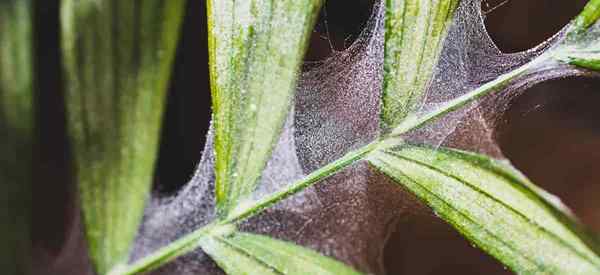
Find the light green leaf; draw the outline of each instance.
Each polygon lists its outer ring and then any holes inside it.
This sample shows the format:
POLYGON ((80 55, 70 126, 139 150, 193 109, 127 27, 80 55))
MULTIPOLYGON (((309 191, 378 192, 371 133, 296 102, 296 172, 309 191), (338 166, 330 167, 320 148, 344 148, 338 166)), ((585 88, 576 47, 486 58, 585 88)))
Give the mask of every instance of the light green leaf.
POLYGON ((587 55, 577 54, 573 54, 569 56, 569 61, 567 62, 573 65, 592 70, 596 71, 600 71, 600 52, 598 52, 593 54, 593 56, 587 55))
POLYGON ((596 23, 600 17, 600 0, 590 0, 586 5, 583 10, 573 22, 573 26, 579 31, 583 31, 588 28, 592 25, 596 23))
POLYGON ((126 263, 131 244, 136 234, 151 184, 165 96, 185 1, 181 0, 162 1, 158 0, 132 1, 104 0, 62 0, 61 5, 62 51, 65 72, 69 135, 73 149, 84 225, 91 259, 98 273, 104 274, 126 263))
POLYGON ((1 0, 0 5, 0 187, 0 242, 2 246, 0 250, 0 266, 3 274, 28 274, 30 253, 28 248, 30 247, 31 203, 32 152, 34 120, 32 80, 33 76, 32 59, 32 5, 30 0, 1 0))
POLYGON ((215 129, 216 175, 216 195, 218 211, 222 218, 228 214, 241 200, 255 189, 262 171, 271 155, 272 149, 278 138, 285 119, 289 111, 296 80, 313 24, 321 6, 321 0, 282 0, 276 1, 262 0, 235 1, 231 0, 208 0, 210 70, 213 105, 213 120, 215 129))
POLYGON ((322 255, 314 251, 286 242, 277 240, 264 236, 238 232, 228 236, 214 236, 205 238, 201 240, 201 246, 205 252, 211 256, 226 273, 232 275, 245 274, 250 275, 259 274, 263 275, 274 274, 298 275, 303 274, 324 275, 328 274, 333 275, 355 275, 360 274, 351 268, 337 261, 322 255))
POLYGON ((561 208, 564 208, 557 199, 536 187, 507 163, 491 159, 481 155, 449 149, 437 149, 407 145, 401 145, 396 147, 375 151, 368 159, 370 163, 416 195, 430 206, 442 218, 451 224, 476 245, 496 258, 516 272, 523 274, 600 274, 600 259, 587 245, 588 238, 584 237, 561 208))
POLYGON ((384 77, 382 99, 383 104, 381 113, 382 129, 391 129, 405 119, 408 114, 417 108, 432 77, 434 68, 437 63, 449 27, 453 19, 454 12, 459 0, 433 0, 429 1, 411 0, 387 0, 386 4, 384 66, 384 77))

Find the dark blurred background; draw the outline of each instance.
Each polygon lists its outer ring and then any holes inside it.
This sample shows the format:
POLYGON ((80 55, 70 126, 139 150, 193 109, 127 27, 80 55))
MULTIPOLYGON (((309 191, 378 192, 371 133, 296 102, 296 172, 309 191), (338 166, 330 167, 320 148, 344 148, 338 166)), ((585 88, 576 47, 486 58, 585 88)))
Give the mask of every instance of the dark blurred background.
MULTIPOLYGON (((552 81, 535 86, 519 97, 501 120, 498 140, 504 152, 516 166, 535 182, 562 198, 589 227, 600 233, 600 110, 600 79, 571 78, 552 81)), ((63 245, 74 214, 74 186, 70 170, 69 145, 66 139, 59 43, 58 0, 37 0, 35 7, 35 35, 37 114, 38 121, 33 200, 33 257, 42 262, 57 254, 63 245)), ((160 153, 155 175, 154 192, 160 195, 172 194, 189 179, 201 154, 210 116, 210 96, 208 78, 205 0, 189 0, 168 97, 168 104, 162 134, 160 153)), ((390 241, 385 250, 385 264, 390 274, 511 274, 491 258, 475 249, 442 222, 435 223, 415 221, 397 229, 390 237, 390 241)), ((516 52, 533 47, 555 33, 580 11, 586 0, 489 0, 482 3, 486 14, 486 26, 492 38, 503 52, 516 52)), ((333 50, 342 50, 353 42, 369 17, 372 0, 328 0, 313 34, 306 61, 324 60, 333 50)))

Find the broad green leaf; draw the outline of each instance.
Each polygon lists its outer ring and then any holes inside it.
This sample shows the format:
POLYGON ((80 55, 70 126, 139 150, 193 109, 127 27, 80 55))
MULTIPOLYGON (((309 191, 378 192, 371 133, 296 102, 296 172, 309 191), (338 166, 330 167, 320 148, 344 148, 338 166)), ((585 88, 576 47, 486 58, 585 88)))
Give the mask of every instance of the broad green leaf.
POLYGON ((62 0, 61 5, 62 51, 65 73, 69 134, 74 154, 79 193, 90 257, 98 273, 104 274, 127 262, 129 250, 138 228, 151 184, 165 96, 184 6, 184 0, 155 0, 133 1, 103 0, 62 0))
POLYGON ((218 211, 222 218, 229 213, 245 196, 254 191, 289 111, 296 80, 313 24, 321 6, 321 0, 281 0, 277 1, 261 0, 236 1, 231 0, 208 0, 210 70, 213 107, 213 120, 215 129, 216 175, 216 195, 218 211))
POLYGON ((33 70, 31 57, 32 49, 32 5, 30 0, 0 0, 0 187, 0 242, 2 246, 0 250, 0 265, 2 274, 26 274, 30 266, 29 262, 31 203, 32 152, 34 119, 32 81, 33 70))
POLYGON ((453 19, 454 12, 458 4, 459 0, 433 0, 429 1, 411 0, 386 0, 385 29, 384 74, 382 100, 383 104, 381 113, 382 129, 392 129, 405 119, 408 114, 417 108, 432 77, 434 68, 437 63, 449 27, 453 19))
POLYGON ((600 274, 600 258, 588 247, 588 239, 580 233, 558 200, 535 186, 507 163, 471 153, 443 148, 437 149, 407 145, 399 146, 375 151, 368 159, 370 163, 416 195, 431 207, 442 218, 451 224, 476 245, 496 258, 516 272, 522 274, 600 274))
POLYGON ((213 236, 205 238, 200 241, 202 249, 214 259, 217 263, 227 274, 234 275, 240 275, 244 274, 251 275, 258 274, 265 275, 287 274, 285 275, 303 274, 324 275, 328 274, 333 275, 354 275, 361 274, 344 264, 313 251, 288 242, 276 240, 265 236, 237 232, 227 236, 213 236))

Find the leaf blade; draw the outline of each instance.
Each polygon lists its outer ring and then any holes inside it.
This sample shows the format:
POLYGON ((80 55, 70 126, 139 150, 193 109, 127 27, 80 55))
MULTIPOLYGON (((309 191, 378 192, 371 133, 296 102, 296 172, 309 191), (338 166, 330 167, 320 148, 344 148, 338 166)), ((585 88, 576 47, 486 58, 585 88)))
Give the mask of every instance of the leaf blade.
POLYGON ((583 274, 600 274, 600 258, 590 249, 578 230, 565 221, 569 217, 547 201, 548 195, 537 189, 526 179, 505 163, 501 163, 483 156, 450 149, 435 150, 431 148, 403 145, 395 148, 377 152, 368 158, 370 163, 408 189, 428 204, 443 218, 454 226, 464 235, 484 250, 518 273, 583 274))
POLYGON ((600 17, 600 0, 590 0, 586 5, 583 10, 575 19, 573 23, 574 27, 578 30, 586 29, 595 23, 600 17))
POLYGON ((62 53, 65 74, 68 133, 72 145, 75 162, 75 170, 89 253, 97 273, 105 274, 127 263, 130 246, 136 234, 150 189, 158 145, 159 133, 166 91, 183 12, 184 0, 161 1, 63 0, 61 6, 62 53))
POLYGON ((218 211, 223 218, 242 199, 254 190, 280 132, 289 109, 297 75, 311 30, 322 2, 321 0, 298 0, 275 1, 257 0, 240 2, 212 0, 208 2, 210 74, 213 103, 213 119, 215 128, 216 176, 216 194, 218 211))
POLYGON ((384 73, 381 120, 383 129, 392 129, 405 119, 408 114, 417 108, 424 95, 440 55, 447 31, 453 19, 454 12, 458 4, 457 0, 439 0, 429 1, 407 0, 388 0, 386 4, 385 33, 384 60, 384 73))
POLYGON ((212 257, 227 273, 232 275, 239 274, 287 274, 291 275, 298 274, 326 274, 355 275, 359 273, 339 262, 308 249, 286 242, 277 240, 264 236, 246 233, 237 232, 232 235, 224 237, 214 236, 201 240, 201 245, 204 251, 212 257))

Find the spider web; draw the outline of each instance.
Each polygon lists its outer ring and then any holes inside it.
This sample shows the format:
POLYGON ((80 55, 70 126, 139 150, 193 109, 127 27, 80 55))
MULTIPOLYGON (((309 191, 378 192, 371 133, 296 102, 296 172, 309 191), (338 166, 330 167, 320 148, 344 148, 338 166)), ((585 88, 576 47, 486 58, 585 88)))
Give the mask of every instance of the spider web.
MULTIPOLYGON (((383 69, 383 4, 383 0, 374 5, 371 17, 356 41, 343 51, 335 51, 325 60, 311 63, 300 76, 294 106, 254 197, 258 199, 282 188, 341 156, 374 140, 379 134, 380 97, 383 69)), ((391 183, 389 179, 370 168, 364 162, 360 162, 265 211, 241 225, 242 230, 261 233, 309 247, 347 263, 361 271, 373 274, 385 273, 382 263, 383 247, 397 220, 409 215, 431 215, 429 210, 412 196, 391 183)), ((528 62, 555 44, 563 38, 563 31, 535 48, 520 53, 504 54, 494 44, 487 33, 483 21, 485 16, 479 0, 463 0, 458 9, 424 100, 416 114, 424 114, 444 103, 528 62)), ((514 98, 527 88, 541 81, 585 73, 569 67, 544 67, 515 81, 511 86, 491 96, 487 96, 424 127, 408 134, 407 141, 436 146, 446 146, 479 152, 502 158, 502 153, 495 139, 497 122, 514 98)), ((143 224, 132 253, 136 260, 215 219, 212 129, 208 136, 202 159, 193 178, 179 193, 170 198, 153 199, 146 211, 143 224)), ((218 274, 222 273, 207 256, 198 249, 158 269, 154 274, 218 274)), ((487 13, 496 7, 486 7, 487 13)))

